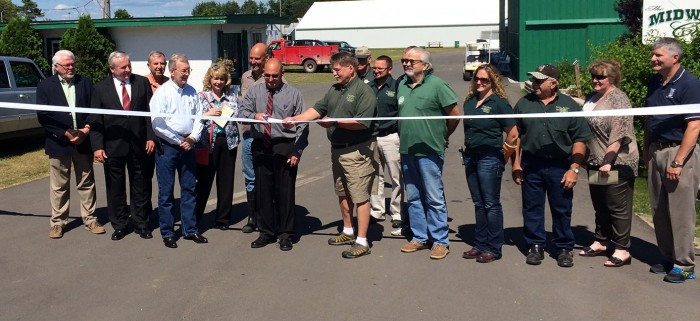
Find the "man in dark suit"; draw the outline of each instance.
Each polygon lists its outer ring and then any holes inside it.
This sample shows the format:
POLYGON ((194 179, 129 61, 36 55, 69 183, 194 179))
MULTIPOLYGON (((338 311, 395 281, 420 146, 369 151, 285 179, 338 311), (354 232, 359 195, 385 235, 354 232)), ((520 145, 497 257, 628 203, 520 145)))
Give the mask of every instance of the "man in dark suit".
MULTIPOLYGON (((152 155, 155 148, 155 137, 149 117, 97 114, 91 116, 92 129, 90 137, 95 159, 104 165, 109 219, 114 229, 111 240, 120 240, 126 235, 129 222, 130 211, 126 199, 126 168, 128 171, 130 194, 135 232, 145 239, 151 239, 152 235, 148 228, 147 194, 145 189, 146 185, 147 155, 152 155)), ((134 111, 149 111, 149 103, 152 93, 148 80, 144 77, 131 73, 130 57, 124 52, 116 51, 110 54, 108 60, 111 75, 96 84, 91 101, 91 108, 134 111)))
MULTIPOLYGON (((106 230, 98 223, 94 214, 95 208, 95 187, 92 163, 93 159, 88 135, 90 130, 86 114, 58 111, 38 111, 38 119, 45 130, 45 153, 49 156, 50 168, 50 200, 52 208, 51 225, 49 236, 53 238, 61 238, 69 213, 70 187, 71 163, 75 173, 77 190, 81 200, 81 216, 87 230, 95 234, 103 234, 106 230)), ((75 74, 75 58, 72 52, 65 50, 59 50, 52 59, 53 68, 56 74, 42 81, 37 85, 36 96, 36 104, 72 107, 89 107, 92 90, 92 79, 75 74)))

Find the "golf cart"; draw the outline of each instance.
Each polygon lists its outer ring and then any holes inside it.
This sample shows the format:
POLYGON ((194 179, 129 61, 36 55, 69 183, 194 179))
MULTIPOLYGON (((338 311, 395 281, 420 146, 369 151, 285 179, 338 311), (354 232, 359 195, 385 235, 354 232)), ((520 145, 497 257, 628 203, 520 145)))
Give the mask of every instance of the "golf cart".
POLYGON ((473 76, 476 69, 481 65, 490 63, 490 44, 488 40, 482 39, 478 39, 475 41, 470 41, 466 43, 465 61, 464 65, 463 78, 465 81, 469 81, 473 76))

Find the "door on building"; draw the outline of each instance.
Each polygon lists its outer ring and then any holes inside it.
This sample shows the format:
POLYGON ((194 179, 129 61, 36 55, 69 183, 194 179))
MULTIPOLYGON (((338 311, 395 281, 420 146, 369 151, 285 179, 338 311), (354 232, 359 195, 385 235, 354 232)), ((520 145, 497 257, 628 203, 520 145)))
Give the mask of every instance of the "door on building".
POLYGON ((244 60, 243 56, 242 35, 241 33, 225 33, 221 32, 219 38, 219 48, 218 57, 225 57, 234 60, 234 78, 240 78, 240 76, 243 72, 243 68, 242 70, 244 60))

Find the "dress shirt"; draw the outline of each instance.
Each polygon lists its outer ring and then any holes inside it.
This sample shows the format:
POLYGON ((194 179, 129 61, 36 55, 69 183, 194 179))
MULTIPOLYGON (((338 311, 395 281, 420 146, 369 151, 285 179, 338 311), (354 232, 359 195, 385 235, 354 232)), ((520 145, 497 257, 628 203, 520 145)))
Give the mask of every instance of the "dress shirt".
MULTIPOLYGON (((302 113, 304 104, 303 97, 299 90, 283 82, 280 87, 275 90, 273 94, 273 109, 271 118, 280 119, 297 115, 302 113)), ((242 118, 254 119, 256 113, 265 113, 267 109, 267 103, 269 91, 265 83, 261 83, 255 85, 249 89, 240 108, 240 114, 242 118)), ((298 123, 294 128, 290 129, 285 128, 281 123, 271 123, 271 138, 291 138, 295 139, 295 149, 299 154, 307 144, 304 133, 309 123, 298 123)), ((264 125, 261 123, 257 123, 252 126, 251 134, 253 138, 260 139, 264 138, 264 125)))
POLYGON ((160 117, 152 117, 152 125, 156 135, 162 139, 169 143, 178 145, 186 139, 186 135, 192 136, 198 142, 202 131, 202 122, 189 117, 177 117, 177 115, 189 116, 202 114, 202 108, 197 97, 197 92, 192 86, 185 84, 183 88, 179 87, 171 80, 162 85, 154 94, 150 102, 150 108, 152 113, 160 113, 171 114, 175 116, 166 118, 160 117))
MULTIPOLYGON (((65 95, 69 107, 76 107, 76 94, 75 87, 72 80, 69 82, 63 78, 59 76, 59 80, 65 95)), ((73 124, 73 128, 77 130, 76 116, 75 112, 71 112, 71 116, 73 124)))
MULTIPOLYGON (((119 79, 113 76, 112 76, 119 99, 120 103, 124 101, 122 95, 122 80, 119 79)), ((131 88, 131 83, 129 79, 128 78, 125 82, 125 87, 126 85, 128 95, 131 99, 132 95, 131 88)))

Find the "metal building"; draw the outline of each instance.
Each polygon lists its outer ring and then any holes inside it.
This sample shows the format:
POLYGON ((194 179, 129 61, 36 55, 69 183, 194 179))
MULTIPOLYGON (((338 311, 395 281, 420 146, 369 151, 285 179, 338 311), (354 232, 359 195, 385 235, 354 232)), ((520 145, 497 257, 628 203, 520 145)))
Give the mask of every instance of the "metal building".
POLYGON ((497 34, 499 19, 498 1, 487 0, 368 0, 366 1, 349 1, 315 2, 297 25, 295 32, 295 39, 343 40, 354 46, 367 46, 373 48, 403 48, 411 45, 453 47, 457 44, 463 46, 466 41, 482 38, 497 34))
POLYGON ((598 45, 610 42, 626 32, 627 28, 620 20, 614 8, 615 0, 499 0, 501 9, 500 38, 501 47, 510 55, 513 75, 518 80, 524 81, 527 77, 526 73, 540 65, 546 63, 554 64, 565 59, 571 62, 578 59, 585 65, 590 54, 590 45, 598 45))

